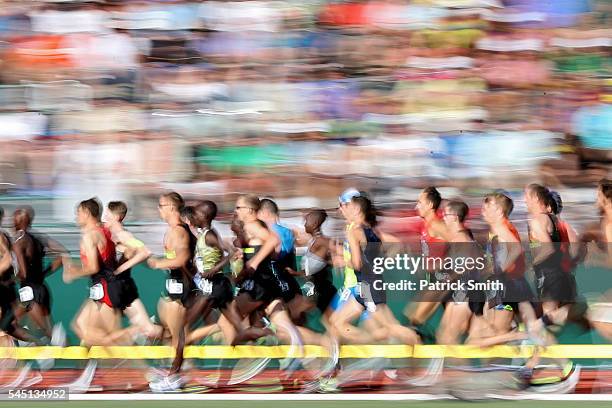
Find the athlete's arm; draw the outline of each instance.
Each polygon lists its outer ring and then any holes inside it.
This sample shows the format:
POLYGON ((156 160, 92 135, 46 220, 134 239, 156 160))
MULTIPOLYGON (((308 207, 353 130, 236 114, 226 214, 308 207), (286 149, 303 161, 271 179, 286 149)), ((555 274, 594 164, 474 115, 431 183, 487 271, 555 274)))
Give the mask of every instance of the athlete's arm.
POLYGON ((245 266, 245 269, 248 268, 255 270, 259 267, 260 263, 267 257, 272 254, 280 243, 280 241, 276 234, 272 233, 267 229, 256 223, 251 223, 248 225, 249 231, 251 236, 262 241, 263 245, 254 257, 249 260, 245 266))
POLYGON ((71 262, 69 258, 64 258, 64 280, 67 284, 80 277, 93 275, 98 272, 100 267, 99 263, 97 243, 96 243, 92 233, 85 233, 82 239, 82 249, 85 256, 86 256, 87 262, 83 264, 81 268, 77 267, 71 262))
POLYGON ((172 259, 154 259, 150 258, 148 262, 149 266, 155 269, 176 269, 181 268, 186 265, 190 258, 189 243, 189 237, 187 232, 184 228, 178 227, 174 227, 169 233, 167 249, 173 251, 177 255, 172 259))
POLYGON ((505 246, 507 253, 507 257, 501 266, 503 272, 508 272, 508 270, 516 261, 521 255, 523 251, 520 241, 514 236, 510 230, 506 229, 502 229, 498 234, 499 244, 505 246))
POLYGON ((208 279, 212 278, 216 274, 222 270, 229 261, 229 256, 225 254, 222 246, 218 236, 214 230, 210 230, 206 235, 205 240, 207 246, 220 250, 223 254, 222 258, 210 269, 201 274, 203 278, 208 279))
POLYGON ((608 264, 611 268, 612 266, 612 224, 608 224, 605 229, 604 234, 605 232, 605 245, 607 246, 607 250, 606 251, 608 255, 608 264))
POLYGON ((302 229, 298 228, 291 228, 292 233, 293 232, 295 239, 295 245, 296 247, 300 246, 304 246, 308 244, 309 241, 312 237, 308 234, 302 229))
POLYGON ((62 264, 62 255, 68 253, 67 249, 61 244, 57 241, 48 237, 43 235, 44 236, 40 236, 41 241, 46 248, 49 254, 54 254, 55 256, 48 267, 45 269, 44 274, 45 276, 50 274, 58 270, 62 264))
POLYGON ((349 246, 351 254, 351 258, 348 262, 353 270, 361 270, 362 264, 361 256, 360 233, 363 234, 362 229, 360 228, 353 228, 349 231, 348 236, 349 246))
MULTIPOLYGON (((315 255, 324 260, 328 260, 333 247, 333 244, 330 239, 322 236, 318 236, 315 240, 310 248, 310 252, 315 255)), ((289 273, 294 276, 305 276, 305 271, 303 270, 297 271, 289 267, 286 267, 285 270, 289 273)))
POLYGON ((533 264, 535 265, 544 261, 554 253, 554 246, 552 243, 547 227, 550 222, 549 218, 545 214, 541 214, 531 222, 531 233, 533 238, 540 244, 533 259, 533 264))
POLYGON ((151 251, 145 246, 143 242, 135 238, 132 234, 127 231, 122 231, 119 235, 119 240, 125 247, 127 251, 123 253, 128 257, 128 260, 121 265, 115 270, 114 274, 117 275, 129 269, 146 260, 151 255, 151 251))
POLYGON ((569 245, 569 252, 570 256, 574 262, 578 262, 586 256, 586 246, 581 243, 579 236, 575 229, 570 225, 567 222, 565 223, 568 235, 569 245))
POLYGON ((0 233, 0 253, 3 255, 0 259, 0 276, 4 274, 4 273, 8 271, 12 263, 12 259, 11 254, 9 248, 9 242, 4 234, 0 233))

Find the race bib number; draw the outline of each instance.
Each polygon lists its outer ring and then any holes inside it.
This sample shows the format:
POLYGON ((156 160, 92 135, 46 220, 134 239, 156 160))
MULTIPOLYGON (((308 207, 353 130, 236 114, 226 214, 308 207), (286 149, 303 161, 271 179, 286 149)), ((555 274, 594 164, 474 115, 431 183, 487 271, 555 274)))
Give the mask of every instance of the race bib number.
POLYGON ((364 302, 366 310, 371 313, 372 313, 376 312, 377 308, 375 303, 373 302, 364 302))
POLYGON ((449 279, 449 274, 445 272, 441 272, 437 271, 439 272, 435 272, 435 276, 436 280, 440 281, 444 281, 449 279))
POLYGON ((204 262, 203 257, 199 256, 196 256, 194 262, 197 270, 199 274, 200 273, 204 272, 204 262))
POLYGON ((249 280, 245 280, 242 284, 242 289, 246 291, 249 291, 254 289, 254 284, 255 282, 251 279, 247 279, 249 280))
POLYGON ((356 287, 356 295, 361 298, 363 298, 363 290, 362 283, 358 283, 356 287))
POLYGON ((104 296, 104 291, 103 287, 101 283, 98 283, 90 287, 90 291, 89 298, 96 301, 101 300, 104 296))
POLYGON ((542 277, 537 278, 537 287, 538 289, 542 289, 544 286, 545 277, 544 276, 540 276, 542 277))
POLYGON ((198 287, 204 295, 209 295, 212 293, 213 287, 213 283, 210 281, 206 279, 201 279, 198 284, 198 287))
POLYGON ((184 294, 183 293, 183 283, 178 281, 174 279, 167 279, 166 282, 166 289, 169 294, 178 295, 184 294))
POLYGON ((458 290, 460 291, 455 291, 452 295, 453 300, 456 304, 457 303, 465 302, 467 298, 467 292, 462 290, 458 290))
POLYGON ((22 287, 19 291, 19 297, 21 302, 23 303, 31 301, 34 299, 33 289, 29 286, 24 286, 26 287, 22 287))
POLYGON ((11 264, 13 268, 13 272, 15 277, 19 276, 19 264, 16 256, 14 252, 11 252, 11 264))
POLYGON ((283 280, 279 280, 279 284, 280 288, 283 293, 289 291, 289 287, 288 283, 287 283, 283 280))
POLYGON ((311 297, 315 295, 315 285, 311 282, 306 282, 302 287, 302 292, 305 297, 311 297))
POLYGON ((344 288, 340 295, 341 302, 342 301, 344 302, 348 300, 351 294, 351 292, 348 288, 344 288))

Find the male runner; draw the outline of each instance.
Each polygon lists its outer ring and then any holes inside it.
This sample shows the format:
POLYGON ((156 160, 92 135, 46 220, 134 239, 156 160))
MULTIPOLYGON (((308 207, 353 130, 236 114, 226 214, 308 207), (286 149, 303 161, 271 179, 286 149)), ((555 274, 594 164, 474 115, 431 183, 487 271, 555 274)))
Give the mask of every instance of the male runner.
POLYGON ((49 290, 44 281, 47 275, 56 271, 61 265, 62 261, 61 254, 67 252, 59 243, 44 237, 32 234, 30 229, 34 216, 34 210, 30 207, 17 209, 14 213, 14 227, 16 231, 16 236, 13 248, 17 262, 18 270, 17 275, 20 281, 19 298, 26 312, 38 327, 51 341, 52 345, 64 345, 65 339, 65 333, 60 325, 55 326, 52 331, 50 313, 50 307, 51 299, 49 290), (49 267, 44 268, 43 263, 46 249, 56 254, 49 267))
MULTIPOLYGON (((73 323, 73 329, 80 339, 82 344, 88 346, 102 345, 100 346, 117 345, 111 335, 120 328, 120 315, 110 299, 109 283, 115 279, 113 272, 116 268, 116 259, 115 246, 112 240, 110 231, 101 224, 102 205, 95 197, 78 203, 76 220, 81 230, 80 255, 82 267, 73 264, 69 256, 65 255, 63 259, 63 278, 65 283, 69 283, 80 277, 90 277, 91 283, 89 294, 89 298, 85 301, 73 323)), ((90 360, 82 375, 73 383, 67 385, 72 392, 86 391, 93 379, 96 367, 96 360, 90 360)))
MULTIPOLYGON (((600 223, 595 231, 590 231, 581 237, 581 242, 596 242, 605 255, 607 273, 612 269, 612 181, 605 179, 599 182, 597 193, 597 200, 596 204, 602 217, 600 223)), ((589 316, 589 320, 598 332, 608 339, 612 339, 612 293, 608 290, 604 295, 602 301, 592 305, 589 316)))
POLYGON ((312 209, 304 216, 304 224, 305 232, 311 237, 306 252, 302 258, 300 271, 296 271, 287 266, 286 270, 294 276, 304 276, 310 284, 304 285, 307 289, 305 296, 305 301, 306 305, 299 311, 304 313, 313 308, 318 308, 323 315, 328 315, 332 312, 328 307, 337 291, 333 284, 331 262, 331 240, 322 234, 321 227, 327 217, 327 213, 322 209, 312 209))
MULTIPOLYGON (((17 325, 15 310, 17 306, 17 292, 14 277, 13 259, 11 249, 11 240, 7 233, 0 229, 0 330, 6 333, 16 339, 28 342, 37 342, 38 340, 33 337, 24 329, 17 325)), ((4 209, 0 206, 0 226, 4 215, 4 209)))
POLYGON ((486 315, 489 330, 483 330, 478 338, 472 338, 473 342, 483 345, 490 345, 527 338, 524 333, 516 333, 510 334, 514 317, 519 316, 524 323, 529 324, 537 318, 530 302, 535 299, 525 277, 526 267, 525 256, 519 233, 509 219, 514 207, 513 199, 502 193, 492 193, 485 197, 482 207, 482 215, 489 227, 487 251, 491 262, 492 272, 491 280, 503 283, 504 289, 499 291, 488 301, 486 315))
POLYGON ((111 282, 111 299, 116 308, 122 311, 130 320, 131 327, 125 331, 120 331, 112 335, 116 340, 125 344, 132 344, 138 337, 143 336, 149 339, 161 338, 163 327, 152 324, 143 303, 140 299, 136 285, 131 275, 131 268, 147 259, 151 253, 145 246, 143 242, 134 237, 131 233, 124 228, 123 222, 127 214, 128 208, 124 202, 118 201, 110 201, 103 216, 105 225, 111 233, 112 239, 116 246, 118 261, 118 267, 114 272, 116 279, 111 282))
POLYGON ((234 301, 240 316, 248 316, 261 308, 279 327, 290 329, 294 327, 282 304, 282 292, 272 266, 272 260, 275 250, 280 243, 279 238, 258 217, 258 212, 262 206, 258 197, 250 195, 243 195, 238 198, 235 210, 239 220, 243 223, 244 236, 247 246, 243 248, 245 264, 243 269, 236 278, 236 282, 240 285, 240 290, 234 301))
POLYGON ((110 336, 117 329, 119 321, 119 316, 110 298, 109 289, 109 281, 114 279, 113 272, 116 268, 116 261, 115 246, 111 238, 111 233, 101 223, 101 206, 97 199, 93 198, 80 202, 77 208, 77 223, 81 229, 81 234, 80 250, 82 266, 77 268, 67 256, 63 257, 64 274, 64 280, 67 284, 80 277, 91 277, 90 296, 85 302, 75 321, 74 329, 85 345, 111 345, 115 343, 110 336))
POLYGON ((277 204, 270 199, 264 198, 261 202, 260 210, 258 212, 258 218, 266 223, 269 229, 275 233, 279 239, 280 243, 275 250, 275 255, 272 261, 272 266, 274 273, 278 280, 282 298, 287 307, 292 320, 296 323, 300 317, 297 311, 303 300, 300 286, 295 277, 286 271, 287 268, 296 269, 296 261, 295 238, 293 231, 280 223, 279 210, 277 204))
MULTIPOLYGON (((215 203, 205 199, 194 206, 191 221, 193 225, 199 232, 195 250, 195 265, 197 272, 194 277, 194 282, 199 292, 199 297, 194 306, 188 310, 187 322, 191 323, 202 317, 205 321, 212 309, 219 309, 223 315, 217 323, 224 334, 225 341, 230 344, 234 341, 235 331, 230 321, 239 323, 240 319, 229 306, 233 299, 233 288, 230 280, 223 274, 223 269, 229 261, 229 257, 225 256, 221 238, 219 234, 212 228, 212 222, 217 216, 217 207, 215 203)), ((190 333, 188 343, 198 340, 210 334, 214 328, 207 326, 190 333)))
MULTIPOLYGON (((447 231, 450 244, 449 257, 454 260, 470 260, 471 267, 464 266, 469 262, 456 263, 454 270, 449 271, 449 281, 466 284, 470 281, 478 282, 482 278, 476 262, 480 255, 480 251, 474 240, 472 232, 466 227, 465 222, 469 209, 465 202, 453 200, 447 203, 444 209, 444 221, 447 227, 447 231)), ((452 298, 446 305, 440 325, 438 329, 437 338, 439 344, 458 344, 461 336, 469 331, 476 331, 482 324, 485 295, 482 291, 456 289, 453 293, 452 298), (476 322, 480 320, 480 325, 476 322)))
MULTIPOLYGON (((427 187, 420 194, 416 206, 417 213, 424 221, 420 236, 422 255, 430 259, 444 258, 447 249, 448 233, 447 228, 444 222, 438 215, 438 210, 442 202, 442 198, 436 187, 427 187)), ((423 325, 432 315, 440 304, 442 300, 442 296, 439 291, 425 291, 420 294, 420 299, 408 306, 407 313, 411 324, 416 327, 423 325)), ((437 262, 427 262, 427 265, 433 268, 425 271, 429 281, 435 281, 439 280, 441 271, 435 269, 437 262)))
MULTIPOLYGON (((533 258, 532 263, 536 278, 538 297, 542 303, 542 318, 529 327, 531 333, 540 332, 540 341, 551 345, 554 341, 554 337, 545 331, 539 330, 541 326, 547 327, 553 324, 553 316, 558 313, 558 309, 564 306, 570 306, 576 299, 576 287, 574 278, 570 271, 566 271, 562 266, 564 256, 561 245, 562 239, 557 217, 551 213, 551 209, 556 209, 556 203, 547 188, 537 184, 529 184, 525 190, 525 199, 530 217, 529 224, 529 235, 533 258)), ((537 385, 541 382, 563 382, 578 370, 574 364, 566 359, 559 359, 560 364, 563 369, 562 376, 540 381, 536 385, 532 379, 533 371, 539 360, 537 353, 518 374, 519 379, 524 386, 537 385)))
POLYGON ((193 280, 194 272, 193 262, 195 249, 196 239, 192 234, 189 227, 180 219, 181 212, 185 204, 181 195, 175 192, 170 192, 160 196, 158 206, 160 217, 168 226, 164 239, 164 247, 165 255, 164 259, 154 258, 149 258, 147 264, 154 269, 166 270, 168 274, 166 281, 166 296, 161 299, 158 305, 158 311, 161 322, 170 331, 172 347, 176 350, 176 356, 168 375, 150 383, 151 390, 162 392, 176 390, 182 386, 184 380, 178 375, 183 361, 183 351, 185 343, 185 336, 186 310, 193 300, 195 295, 193 280))

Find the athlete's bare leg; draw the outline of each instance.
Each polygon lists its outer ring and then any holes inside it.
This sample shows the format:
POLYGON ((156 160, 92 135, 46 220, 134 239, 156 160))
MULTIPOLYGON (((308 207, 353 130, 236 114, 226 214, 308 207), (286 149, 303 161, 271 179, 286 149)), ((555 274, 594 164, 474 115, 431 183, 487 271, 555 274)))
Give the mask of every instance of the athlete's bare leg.
POLYGON ((472 313, 467 302, 456 303, 450 301, 447 305, 438 330, 436 336, 438 344, 451 345, 458 344, 460 336, 468 331, 472 313))
POLYGON ((86 300, 74 321, 73 326, 74 330, 82 341, 83 345, 90 346, 98 345, 101 346, 106 346, 117 345, 110 335, 118 329, 119 323, 119 315, 115 310, 102 303, 93 301, 89 299, 86 300))
POLYGON ((51 338, 52 334, 52 330, 49 311, 44 307, 37 303, 33 302, 30 309, 27 313, 32 320, 44 333, 47 337, 51 338))
POLYGON ((375 331, 361 329, 351 324, 355 320, 363 313, 364 309, 352 296, 342 306, 340 309, 333 313, 330 319, 330 324, 331 334, 336 338, 353 344, 364 343, 368 343, 373 341, 377 338, 385 338, 388 334, 386 329, 375 324, 371 328, 375 331))

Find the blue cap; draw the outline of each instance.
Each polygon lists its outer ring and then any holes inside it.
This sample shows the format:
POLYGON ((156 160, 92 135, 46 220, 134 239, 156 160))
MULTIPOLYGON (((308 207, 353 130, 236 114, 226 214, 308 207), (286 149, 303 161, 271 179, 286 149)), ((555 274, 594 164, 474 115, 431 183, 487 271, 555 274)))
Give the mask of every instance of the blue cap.
POLYGON ((350 188, 346 190, 339 196, 339 200, 340 204, 345 204, 349 203, 352 199, 352 198, 361 196, 361 194, 357 189, 353 188, 350 188))

